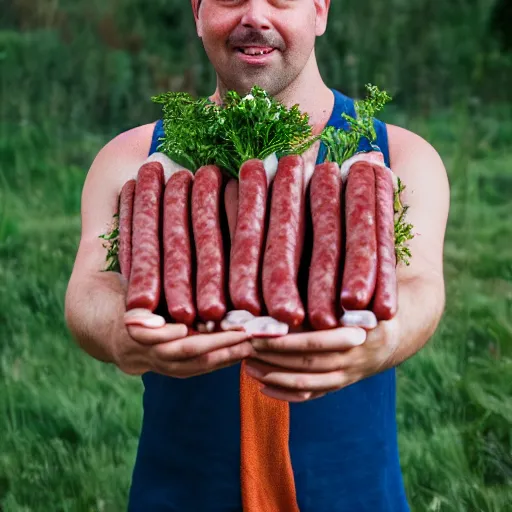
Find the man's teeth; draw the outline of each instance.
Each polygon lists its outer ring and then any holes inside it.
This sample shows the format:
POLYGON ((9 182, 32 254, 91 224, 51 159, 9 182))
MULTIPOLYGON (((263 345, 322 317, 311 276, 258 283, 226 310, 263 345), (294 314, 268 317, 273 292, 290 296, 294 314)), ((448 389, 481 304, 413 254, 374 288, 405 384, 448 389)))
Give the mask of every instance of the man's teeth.
POLYGON ((245 54, 248 55, 252 56, 263 55, 271 53, 274 49, 267 49, 247 48, 241 48, 240 51, 245 54))

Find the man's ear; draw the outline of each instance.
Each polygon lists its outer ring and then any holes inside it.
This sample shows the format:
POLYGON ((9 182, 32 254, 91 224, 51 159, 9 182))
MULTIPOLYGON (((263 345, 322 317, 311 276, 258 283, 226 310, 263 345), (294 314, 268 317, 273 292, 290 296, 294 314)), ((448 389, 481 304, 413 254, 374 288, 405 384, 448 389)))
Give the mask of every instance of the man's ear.
POLYGON ((202 27, 202 23, 199 17, 195 17, 196 31, 199 38, 201 38, 203 34, 202 27))
POLYGON ((322 36, 325 32, 327 28, 327 24, 328 16, 330 5, 330 0, 314 0, 316 12, 316 25, 315 30, 316 36, 322 36))

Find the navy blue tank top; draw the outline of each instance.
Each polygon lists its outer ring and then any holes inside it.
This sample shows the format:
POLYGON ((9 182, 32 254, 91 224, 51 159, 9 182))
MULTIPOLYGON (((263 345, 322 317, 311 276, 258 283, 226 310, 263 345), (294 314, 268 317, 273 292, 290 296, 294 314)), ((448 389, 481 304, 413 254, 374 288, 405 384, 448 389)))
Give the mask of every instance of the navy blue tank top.
MULTIPOLYGON (((242 512, 240 473, 240 423, 239 380, 240 364, 208 374, 188 379, 176 379, 149 372, 142 376, 144 387, 143 404, 144 416, 129 498, 129 512, 242 512)), ((397 440, 396 409, 396 375, 394 369, 390 369, 319 399, 304 403, 291 403, 289 446, 300 512, 409 512, 401 472, 397 440)), ((334 89, 335 103, 328 125, 348 129, 347 122, 340 116, 344 112, 355 117, 354 101, 334 89)), ((384 154, 386 164, 390 166, 386 124, 375 119, 376 143, 384 154)), ((154 153, 164 132, 160 120, 156 126, 150 153, 154 153)), ((326 148, 321 144, 317 162, 324 161, 326 148)), ((370 150, 369 141, 362 141, 360 150, 370 150)))

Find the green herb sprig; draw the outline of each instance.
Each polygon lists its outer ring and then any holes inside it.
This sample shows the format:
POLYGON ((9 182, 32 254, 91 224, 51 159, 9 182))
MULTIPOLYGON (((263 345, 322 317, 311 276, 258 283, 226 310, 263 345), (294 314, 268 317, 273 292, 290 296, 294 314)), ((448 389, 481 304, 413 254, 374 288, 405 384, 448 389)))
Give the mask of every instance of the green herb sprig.
POLYGON ((118 256, 119 250, 119 215, 117 212, 113 217, 113 224, 109 233, 98 236, 107 242, 102 245, 107 250, 106 261, 106 267, 103 272, 113 271, 114 272, 120 272, 120 268, 118 256))
POLYGON ((337 162, 340 166, 356 153, 362 138, 366 138, 373 145, 377 137, 374 125, 374 118, 376 114, 384 108, 385 104, 392 99, 385 91, 380 91, 377 86, 366 84, 367 98, 355 102, 356 119, 343 112, 342 117, 346 120, 349 126, 348 130, 343 129, 337 129, 331 126, 328 127, 322 132, 321 139, 327 147, 326 161, 337 162))
POLYGON ((163 104, 163 117, 164 137, 158 149, 177 163, 194 171, 203 165, 216 164, 231 176, 237 178, 241 165, 247 160, 256 158, 263 160, 274 152, 281 155, 292 154, 302 154, 319 139, 320 135, 314 136, 309 121, 309 116, 300 112, 298 104, 289 109, 261 88, 255 85, 247 95, 242 97, 234 91, 228 91, 221 106, 214 104, 207 98, 194 99, 190 94, 170 92, 152 98, 153 102, 163 104))
POLYGON ((395 220, 394 224, 395 242, 395 250, 397 262, 398 263, 402 262, 409 267, 411 254, 410 248, 406 245, 408 241, 414 238, 413 229, 413 225, 405 221, 405 216, 409 207, 402 204, 400 194, 404 191, 405 187, 402 181, 398 177, 398 187, 395 191, 394 196, 394 204, 395 220))
POLYGON ((229 91, 226 95, 223 108, 218 111, 220 125, 218 133, 225 143, 218 155, 218 164, 234 175, 238 176, 238 172, 242 164, 249 159, 264 159, 274 153, 281 155, 296 154, 301 154, 313 145, 320 137, 313 135, 308 115, 300 112, 298 104, 288 108, 269 95, 261 88, 256 86, 251 89, 249 94, 243 97, 234 91, 229 91))
POLYGON ((164 136, 161 140, 158 150, 166 155, 175 162, 194 172, 203 165, 214 164, 218 158, 220 139, 217 133, 219 126, 219 107, 205 98, 194 99, 189 93, 175 92, 168 92, 157 96, 152 97, 152 101, 163 105, 163 122, 164 136))
MULTIPOLYGON (((345 113, 341 114, 348 124, 348 130, 328 127, 323 131, 321 138, 327 148, 326 161, 337 162, 340 166, 357 152, 361 139, 366 138, 373 147, 377 137, 374 125, 375 115, 392 99, 385 91, 381 91, 374 85, 366 84, 367 98, 355 102, 356 119, 345 113)), ((405 187, 402 181, 398 178, 398 188, 394 194, 394 205, 395 219, 394 223, 396 263, 410 264, 411 252, 406 243, 414 237, 412 224, 408 223, 405 218, 409 207, 402 204, 400 196, 405 187)))

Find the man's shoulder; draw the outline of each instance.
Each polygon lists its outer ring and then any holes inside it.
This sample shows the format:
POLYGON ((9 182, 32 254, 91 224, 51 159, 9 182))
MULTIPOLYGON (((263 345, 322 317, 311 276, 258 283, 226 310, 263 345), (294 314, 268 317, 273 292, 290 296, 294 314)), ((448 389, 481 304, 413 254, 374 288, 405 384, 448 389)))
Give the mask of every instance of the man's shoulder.
POLYGON ((391 124, 386 124, 386 125, 390 155, 394 157, 395 160, 403 158, 408 155, 417 154, 424 154, 428 153, 432 155, 437 154, 436 150, 427 140, 417 133, 399 126, 391 124))
POLYGON ((102 180, 107 180, 115 184, 119 188, 130 179, 135 178, 142 162, 146 160, 149 154, 154 130, 156 122, 138 126, 120 133, 113 138, 102 147, 96 156, 89 171, 90 176, 100 175, 102 180))
POLYGON ((117 197, 124 184, 131 179, 135 179, 142 164, 148 157, 151 145, 155 122, 135 127, 120 133, 107 142, 97 153, 88 171, 84 186, 84 191, 94 194, 108 190, 112 197, 117 197))
POLYGON ((135 127, 120 133, 111 140, 103 147, 101 151, 114 155, 117 157, 124 155, 131 157, 137 157, 141 156, 145 158, 147 157, 150 149, 155 126, 157 121, 135 127))
POLYGON ((387 124, 388 142, 390 157, 391 167, 398 176, 405 180, 409 179, 413 176, 419 174, 425 174, 432 178, 437 177, 440 181, 445 181, 446 177, 446 170, 441 157, 433 145, 420 135, 410 130, 391 124, 387 124))

